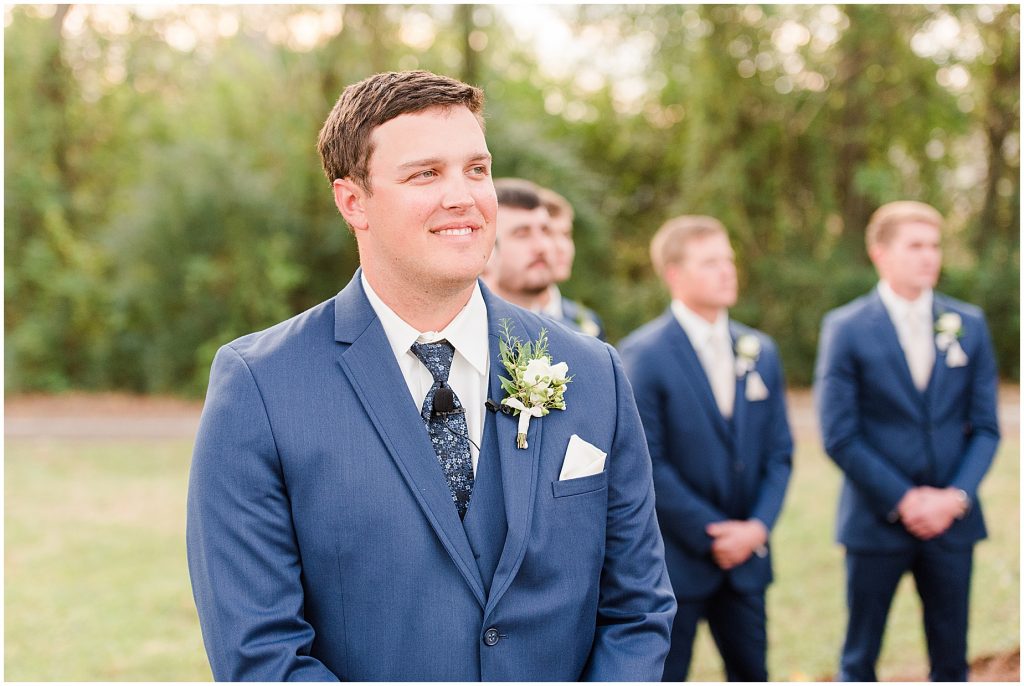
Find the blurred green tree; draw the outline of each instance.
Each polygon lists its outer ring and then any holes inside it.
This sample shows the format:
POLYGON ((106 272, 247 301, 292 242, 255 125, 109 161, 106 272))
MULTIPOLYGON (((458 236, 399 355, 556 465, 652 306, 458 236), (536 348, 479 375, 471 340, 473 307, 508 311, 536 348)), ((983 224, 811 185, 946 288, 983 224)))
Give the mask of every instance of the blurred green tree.
POLYGON ((613 342, 666 307, 667 297, 648 266, 648 239, 666 218, 681 213, 714 213, 730 227, 740 263, 743 294, 734 314, 779 338, 791 383, 809 382, 821 315, 869 289, 876 279, 863 251, 863 226, 877 204, 900 197, 920 198, 937 206, 949 219, 943 289, 987 309, 1004 376, 1019 377, 1019 6, 601 5, 545 8, 577 49, 539 56, 530 42, 554 20, 524 28, 498 5, 352 5, 338 6, 11 6, 5 9, 5 387, 9 391, 79 387, 200 394, 217 346, 330 298, 359 264, 354 241, 334 207, 314 146, 319 127, 344 85, 381 70, 424 68, 461 77, 484 88, 495 176, 523 176, 562 192, 576 207, 577 263, 565 291, 602 313, 613 342))

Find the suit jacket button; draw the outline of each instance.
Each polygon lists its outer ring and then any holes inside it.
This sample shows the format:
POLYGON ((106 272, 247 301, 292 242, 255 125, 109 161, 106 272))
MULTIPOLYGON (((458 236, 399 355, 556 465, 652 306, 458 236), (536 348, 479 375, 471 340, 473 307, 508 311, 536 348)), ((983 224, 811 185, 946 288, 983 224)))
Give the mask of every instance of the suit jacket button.
POLYGON ((500 639, 498 631, 496 628, 491 627, 486 630, 483 637, 484 643, 488 646, 493 646, 497 644, 500 639))
POLYGON ((738 474, 743 472, 744 470, 744 465, 742 462, 738 461, 734 463, 734 471, 738 474))

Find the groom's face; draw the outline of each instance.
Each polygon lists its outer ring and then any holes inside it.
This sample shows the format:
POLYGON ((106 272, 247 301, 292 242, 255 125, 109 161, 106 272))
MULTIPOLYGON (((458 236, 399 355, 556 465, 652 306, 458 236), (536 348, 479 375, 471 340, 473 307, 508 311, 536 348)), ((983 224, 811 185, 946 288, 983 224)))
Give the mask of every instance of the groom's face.
POLYGON ((354 226, 364 268, 382 279, 412 287, 435 286, 446 288, 471 284, 482 271, 494 243, 497 202, 491 176, 491 160, 480 123, 468 108, 460 106, 446 110, 439 107, 399 116, 376 128, 372 134, 372 153, 369 163, 370 193, 359 193, 359 215, 354 226))

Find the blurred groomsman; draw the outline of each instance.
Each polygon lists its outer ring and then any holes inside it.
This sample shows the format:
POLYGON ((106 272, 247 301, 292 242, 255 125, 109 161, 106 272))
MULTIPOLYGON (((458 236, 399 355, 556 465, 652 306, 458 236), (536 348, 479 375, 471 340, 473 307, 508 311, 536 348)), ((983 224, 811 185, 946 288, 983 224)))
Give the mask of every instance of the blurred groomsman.
POLYGON ((557 284, 566 282, 570 278, 575 255, 575 248, 573 236, 574 211, 571 204, 561 195, 551 189, 541 188, 539 192, 541 200, 548 212, 550 232, 554 242, 554 250, 552 268, 554 281, 548 288, 548 300, 542 312, 582 332, 605 340, 605 332, 600 318, 591 310, 580 303, 563 297, 557 284))
POLYGON ((552 238, 548 212, 541 202, 538 187, 531 182, 516 178, 504 178, 493 181, 498 204, 495 245, 482 276, 486 284, 493 292, 508 301, 535 312, 541 312, 547 300, 548 289, 553 282, 554 242, 552 238))
POLYGON ((672 642, 664 673, 665 681, 681 681, 687 678, 698 621, 706 619, 731 681, 767 681, 765 591, 772 578, 768 537, 781 509, 790 474, 793 445, 787 419, 783 373, 775 344, 767 335, 729 319, 727 309, 736 303, 738 288, 734 255, 724 226, 716 219, 704 216, 681 216, 664 223, 651 242, 653 267, 666 284, 673 300, 665 314, 637 330, 621 343, 621 355, 636 398, 653 463, 657 513, 666 548, 666 559, 679 607, 672 631, 672 642))
POLYGON ((905 572, 911 572, 922 602, 932 681, 967 681, 968 600, 974 543, 987 535, 976 491, 991 462, 999 440, 996 412, 997 374, 989 333, 981 310, 933 291, 940 272, 942 217, 934 208, 919 202, 903 201, 886 204, 874 212, 866 231, 867 251, 881 278, 876 290, 827 314, 823 321, 815 377, 815 395, 826 451, 846 475, 838 509, 837 539, 846 549, 848 625, 838 678, 849 681, 873 681, 887 616, 897 584, 905 572))

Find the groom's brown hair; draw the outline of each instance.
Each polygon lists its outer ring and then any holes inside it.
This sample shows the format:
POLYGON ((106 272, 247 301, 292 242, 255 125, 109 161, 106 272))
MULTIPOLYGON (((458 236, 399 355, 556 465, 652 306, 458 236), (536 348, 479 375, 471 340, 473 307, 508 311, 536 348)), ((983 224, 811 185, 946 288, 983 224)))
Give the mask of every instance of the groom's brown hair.
POLYGON ((317 146, 328 182, 332 183, 337 179, 349 178, 366 192, 372 194, 369 178, 369 162, 373 152, 372 133, 373 129, 403 114, 420 112, 437 106, 446 110, 459 106, 465 106, 475 115, 483 128, 483 113, 484 95, 482 90, 451 78, 420 70, 379 73, 345 88, 326 120, 319 134, 317 146))

